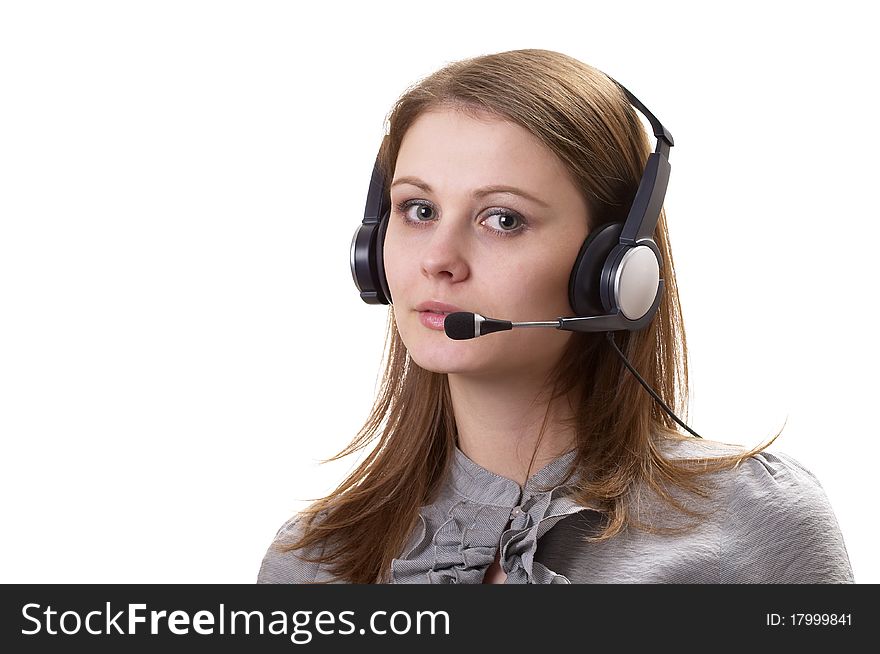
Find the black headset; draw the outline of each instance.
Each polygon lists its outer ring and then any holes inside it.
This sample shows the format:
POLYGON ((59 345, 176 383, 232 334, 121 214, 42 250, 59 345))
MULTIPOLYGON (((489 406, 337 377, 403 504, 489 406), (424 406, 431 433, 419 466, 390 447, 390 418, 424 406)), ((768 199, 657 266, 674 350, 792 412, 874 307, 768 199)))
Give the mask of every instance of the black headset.
MULTIPOLYGON (((660 277, 662 257, 652 236, 657 224, 668 184, 670 165, 668 161, 669 149, 674 145, 672 135, 636 97, 620 84, 609 77, 625 94, 629 102, 648 118, 657 141, 656 149, 649 156, 637 191, 625 222, 609 222, 595 229, 586 238, 575 261, 569 280, 569 301, 577 317, 567 320, 568 329, 575 331, 602 331, 639 330, 648 325, 657 311, 664 289, 664 281, 660 277)), ((357 228, 351 243, 350 260, 353 279, 362 299, 369 304, 390 304, 392 300, 385 274, 383 255, 384 240, 389 220, 391 204, 380 169, 378 154, 371 178, 362 224, 357 228)))

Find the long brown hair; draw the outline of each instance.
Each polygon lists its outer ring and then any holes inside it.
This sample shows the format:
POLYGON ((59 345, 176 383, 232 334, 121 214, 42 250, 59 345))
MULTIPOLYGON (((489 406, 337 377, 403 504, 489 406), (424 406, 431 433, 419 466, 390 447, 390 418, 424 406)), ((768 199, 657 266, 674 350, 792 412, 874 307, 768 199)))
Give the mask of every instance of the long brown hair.
MULTIPOLYGON (((406 90, 388 115, 388 132, 380 146, 380 163, 388 188, 404 134, 424 111, 446 106, 476 115, 488 112, 524 127, 561 158, 586 199, 591 230, 610 221, 624 221, 637 189, 647 157, 653 149, 641 121, 621 90, 605 74, 571 57, 553 51, 526 49, 481 56, 451 63, 406 90)), ((317 558, 335 578, 355 583, 386 582, 391 560, 399 556, 416 523, 420 507, 430 502, 445 476, 457 442, 456 424, 446 374, 424 370, 412 360, 397 330, 392 306, 389 311, 382 383, 369 417, 352 442, 328 462, 364 449, 378 439, 361 464, 329 495, 317 500, 301 513, 302 537, 278 548, 285 552, 319 545, 317 558)), ((592 542, 610 539, 628 526, 655 532, 677 531, 639 522, 637 489, 648 486, 670 505, 692 517, 705 517, 667 493, 670 484, 707 498, 710 488, 699 479, 705 474, 734 467, 769 446, 782 430, 764 445, 721 457, 666 458, 662 444, 691 438, 680 434, 675 423, 625 368, 602 334, 574 333, 548 381, 551 405, 556 397, 575 397, 573 419, 578 455, 570 473, 583 472, 574 493, 577 500, 604 508, 602 531, 584 538, 592 542)), ((687 347, 665 215, 662 211, 654 237, 662 255, 666 290, 654 320, 643 331, 615 333, 615 342, 642 377, 674 412, 686 421, 688 381, 687 347)))

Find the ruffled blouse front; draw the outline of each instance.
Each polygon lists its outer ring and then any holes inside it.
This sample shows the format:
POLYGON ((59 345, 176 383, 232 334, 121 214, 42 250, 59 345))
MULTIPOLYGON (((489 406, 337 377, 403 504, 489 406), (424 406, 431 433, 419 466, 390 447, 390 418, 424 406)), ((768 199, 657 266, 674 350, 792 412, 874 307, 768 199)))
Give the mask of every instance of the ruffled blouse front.
POLYGON ((499 562, 507 576, 506 583, 530 583, 537 584, 570 583, 568 578, 551 570, 535 559, 539 539, 563 518, 581 511, 597 510, 577 503, 570 498, 572 480, 563 485, 562 480, 577 453, 572 450, 554 460, 528 479, 524 488, 514 481, 492 473, 474 462, 457 448, 447 481, 436 501, 420 509, 420 520, 401 557, 392 561, 391 570, 392 583, 441 583, 480 584, 500 550, 499 562))

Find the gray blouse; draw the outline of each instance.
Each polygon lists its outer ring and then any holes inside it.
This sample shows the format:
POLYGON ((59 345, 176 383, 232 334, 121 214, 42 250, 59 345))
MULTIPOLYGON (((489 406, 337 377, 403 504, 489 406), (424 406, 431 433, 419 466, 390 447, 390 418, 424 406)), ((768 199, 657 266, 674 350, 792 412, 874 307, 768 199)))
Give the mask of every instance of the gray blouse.
MULTIPOLYGON (((763 452, 744 461, 738 468, 709 475, 717 486, 711 497, 694 502, 694 496, 673 488, 666 489, 680 502, 709 515, 706 520, 692 519, 664 503, 654 492, 638 493, 638 520, 663 527, 698 526, 681 534, 648 533, 630 527, 608 541, 585 543, 582 536, 596 531, 603 516, 594 507, 577 504, 569 495, 572 482, 560 483, 577 452, 573 450, 557 458, 529 478, 524 486, 482 468, 457 448, 447 480, 435 502, 420 508, 420 519, 399 558, 393 560, 384 582, 480 584, 497 554, 508 583, 854 583, 849 557, 836 517, 817 478, 793 458, 782 453, 763 452)), ((257 583, 340 583, 319 564, 303 561, 296 552, 282 553, 274 548, 297 534, 299 516, 294 516, 279 529, 260 566, 257 583)), ((665 453, 674 457, 713 456, 743 451, 740 446, 687 438, 664 444, 665 453)))

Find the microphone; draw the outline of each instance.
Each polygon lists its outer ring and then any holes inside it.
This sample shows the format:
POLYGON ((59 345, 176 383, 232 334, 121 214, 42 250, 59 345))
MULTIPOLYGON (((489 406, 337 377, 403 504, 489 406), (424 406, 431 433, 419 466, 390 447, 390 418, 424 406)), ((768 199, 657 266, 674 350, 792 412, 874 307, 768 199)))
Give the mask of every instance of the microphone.
MULTIPOLYGON (((448 314, 444 321, 444 331, 449 338, 455 340, 466 340, 493 333, 522 327, 527 328, 550 327, 567 331, 594 332, 605 331, 606 338, 627 368, 650 394, 679 425, 698 438, 703 438, 681 421, 659 396, 645 381, 633 367, 614 341, 613 332, 618 329, 623 316, 619 311, 612 315, 567 318, 561 317, 550 321, 514 322, 490 318, 471 312, 457 312, 448 314)), ((645 325, 654 314, 650 311, 646 316, 645 325)), ((640 321, 625 321, 637 325, 640 321)))

